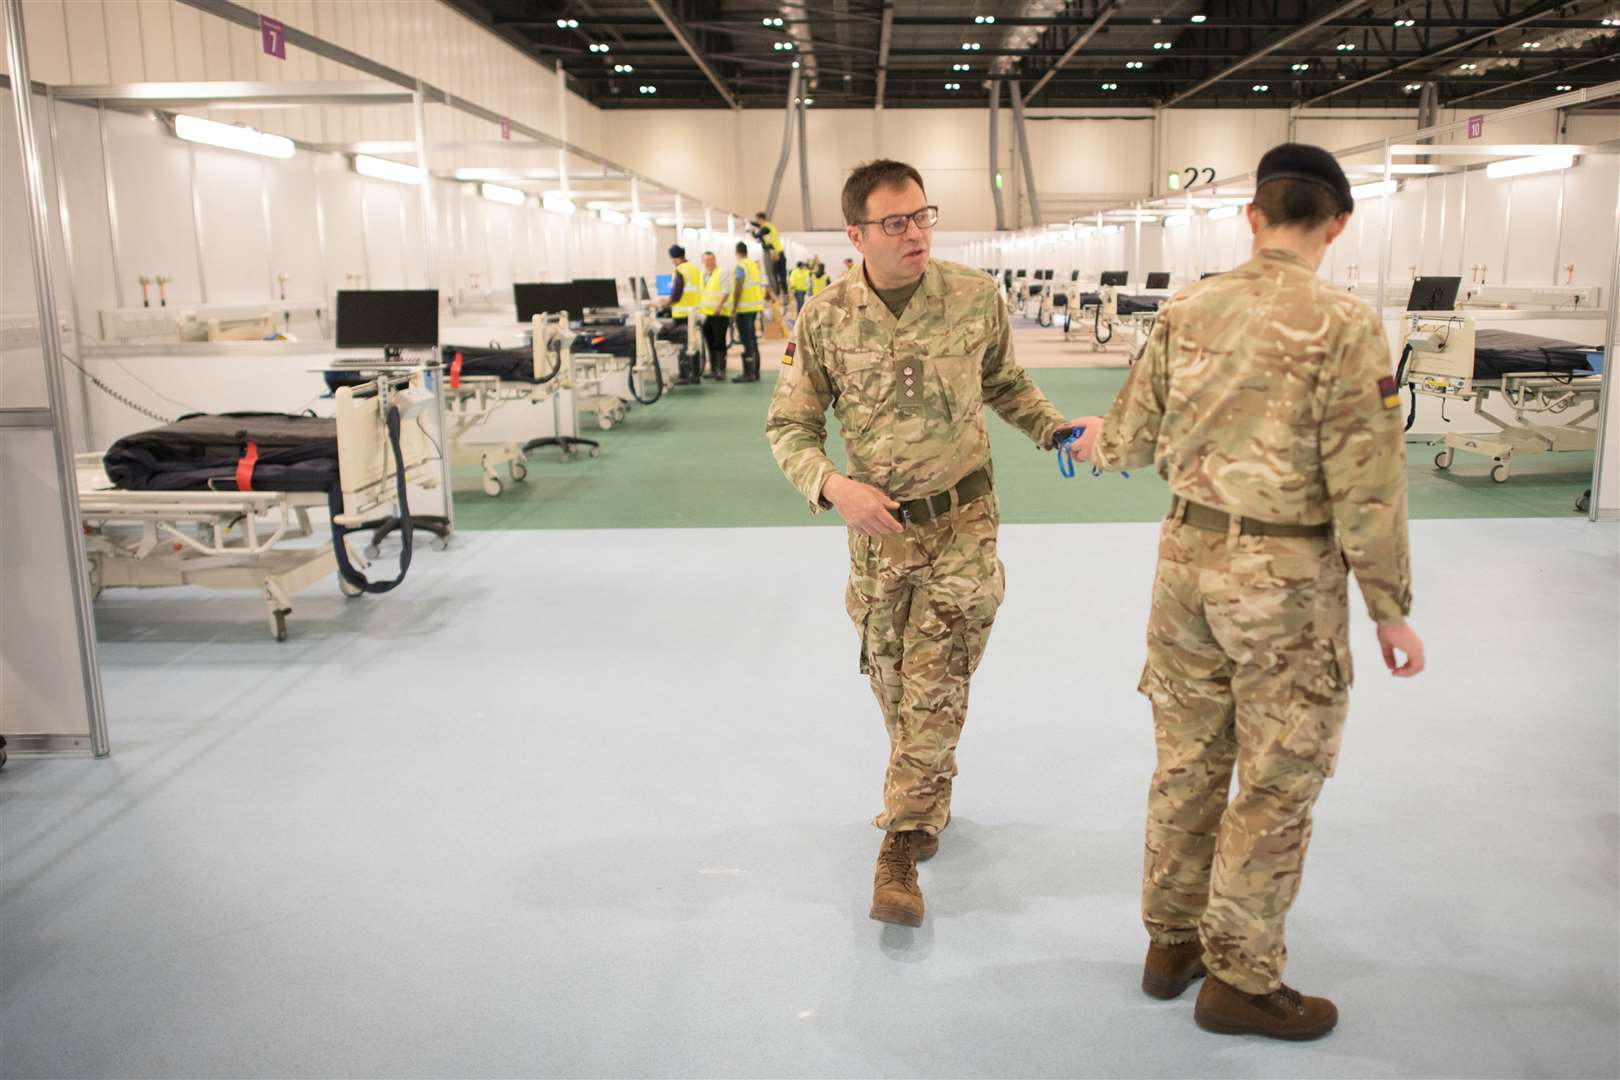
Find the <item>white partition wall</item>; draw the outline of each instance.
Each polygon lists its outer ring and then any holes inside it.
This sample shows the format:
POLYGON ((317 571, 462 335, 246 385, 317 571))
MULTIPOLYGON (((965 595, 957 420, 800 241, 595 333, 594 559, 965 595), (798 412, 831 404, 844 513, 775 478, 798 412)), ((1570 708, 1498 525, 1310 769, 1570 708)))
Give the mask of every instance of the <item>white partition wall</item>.
POLYGON ((61 366, 61 333, 53 273, 51 186, 55 175, 46 169, 40 144, 48 138, 49 112, 42 97, 30 93, 21 0, 3 0, 10 70, 17 81, 5 88, 0 128, 0 229, 5 237, 0 303, 6 316, 5 340, 0 347, 0 606, 0 730, 9 752, 88 751, 103 757, 109 752, 72 468, 72 445, 61 366))

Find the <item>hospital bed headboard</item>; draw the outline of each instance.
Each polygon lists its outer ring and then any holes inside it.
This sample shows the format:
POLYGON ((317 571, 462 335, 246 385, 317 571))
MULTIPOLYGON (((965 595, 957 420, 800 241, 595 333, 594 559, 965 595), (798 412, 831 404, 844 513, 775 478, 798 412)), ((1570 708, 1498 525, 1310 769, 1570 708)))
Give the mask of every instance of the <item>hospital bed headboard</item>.
POLYGON ((355 387, 340 387, 335 393, 340 481, 344 497, 346 517, 363 517, 371 510, 394 501, 396 477, 399 467, 392 452, 383 408, 377 394, 385 393, 385 401, 399 407, 402 415, 400 449, 408 479, 417 480, 416 473, 433 459, 429 442, 416 418, 433 400, 419 372, 408 376, 390 376, 355 387))
POLYGON ((1422 377, 1459 382, 1464 387, 1470 384, 1474 374, 1476 333, 1474 319, 1466 316, 1424 316, 1413 314, 1409 320, 1403 344, 1410 352, 1406 366, 1406 380, 1417 381, 1422 377))

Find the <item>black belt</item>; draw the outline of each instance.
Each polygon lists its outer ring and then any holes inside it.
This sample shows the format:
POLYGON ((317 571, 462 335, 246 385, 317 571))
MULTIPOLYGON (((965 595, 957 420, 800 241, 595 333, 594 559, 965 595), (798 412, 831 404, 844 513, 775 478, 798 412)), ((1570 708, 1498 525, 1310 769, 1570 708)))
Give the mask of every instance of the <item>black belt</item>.
MULTIPOLYGON (((1239 518, 1238 522, 1240 534, 1247 535, 1282 537, 1327 537, 1333 532, 1331 523, 1309 524, 1292 524, 1265 522, 1250 518, 1239 518)), ((1228 513, 1178 498, 1173 502, 1171 514, 1190 526, 1208 531, 1228 532, 1233 518, 1228 513)))
POLYGON ((926 497, 902 502, 898 512, 899 519, 906 524, 920 524, 929 522, 949 512, 953 506, 962 506, 987 494, 992 490, 992 481, 988 467, 981 467, 963 478, 952 489, 926 497))

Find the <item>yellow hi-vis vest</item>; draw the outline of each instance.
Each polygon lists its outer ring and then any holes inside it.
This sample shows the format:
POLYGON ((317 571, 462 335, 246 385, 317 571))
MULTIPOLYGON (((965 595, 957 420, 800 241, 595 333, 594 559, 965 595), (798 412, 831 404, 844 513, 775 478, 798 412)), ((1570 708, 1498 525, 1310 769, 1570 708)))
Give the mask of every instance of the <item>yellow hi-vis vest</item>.
POLYGON ((749 258, 743 257, 738 259, 737 265, 743 269, 745 275, 737 306, 737 313, 759 312, 764 310, 765 293, 760 269, 757 263, 749 258))
POLYGON ((703 287, 702 298, 702 314, 706 317, 721 315, 729 318, 732 312, 730 296, 732 288, 732 274, 718 267, 708 274, 703 287))
POLYGON ((677 272, 683 280, 683 290, 680 298, 672 304, 671 313, 676 320, 686 320, 693 309, 699 308, 703 286, 701 270, 689 260, 683 262, 676 267, 677 272))
POLYGON ((798 292, 807 292, 809 288, 810 275, 806 268, 796 268, 789 273, 789 286, 791 291, 798 292))
POLYGON ((830 278, 824 273, 816 273, 812 272, 812 295, 816 295, 830 285, 830 278))
POLYGON ((772 223, 766 222, 762 227, 765 245, 773 252, 781 252, 784 246, 777 228, 772 223))

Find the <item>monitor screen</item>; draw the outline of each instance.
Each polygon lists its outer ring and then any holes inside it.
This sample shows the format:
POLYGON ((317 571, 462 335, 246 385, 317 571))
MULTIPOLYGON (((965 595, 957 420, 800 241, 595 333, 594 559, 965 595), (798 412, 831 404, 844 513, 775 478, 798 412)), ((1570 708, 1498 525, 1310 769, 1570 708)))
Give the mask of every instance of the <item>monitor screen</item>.
POLYGON ((1454 310, 1460 286, 1460 277, 1420 277, 1414 279, 1407 307, 1407 311, 1450 311, 1454 310))
POLYGON ((1080 271, 1078 270, 1072 270, 1069 280, 1071 282, 1077 283, 1079 279, 1080 271))
POLYGON ((674 274, 660 274, 655 276, 654 287, 655 291, 658 296, 665 297, 670 296, 673 290, 674 274))
POLYGON ((538 314, 566 311, 570 320, 577 320, 583 317, 578 291, 572 283, 517 283, 513 287, 517 318, 520 323, 529 323, 538 314))
POLYGON ((643 301, 652 299, 645 276, 636 278, 637 294, 638 298, 643 301))
POLYGON ((1054 279, 1055 273, 1054 269, 1044 269, 1043 274, 1045 280, 1050 281, 1054 279))
POLYGON ((575 279, 572 283, 575 288, 579 290, 580 301, 584 307, 602 309, 618 308, 620 304, 619 293, 617 283, 611 279, 575 279))
POLYGON ((1122 287, 1128 284, 1128 271, 1108 271, 1102 272, 1100 284, 1106 286, 1122 287))
POLYGON ((339 348, 416 348, 437 346, 439 333, 439 309, 438 290, 341 290, 337 292, 336 314, 337 320, 336 343, 339 348))
POLYGON ((1146 288, 1150 290, 1165 290, 1169 288, 1171 276, 1169 272, 1148 272, 1146 288))

